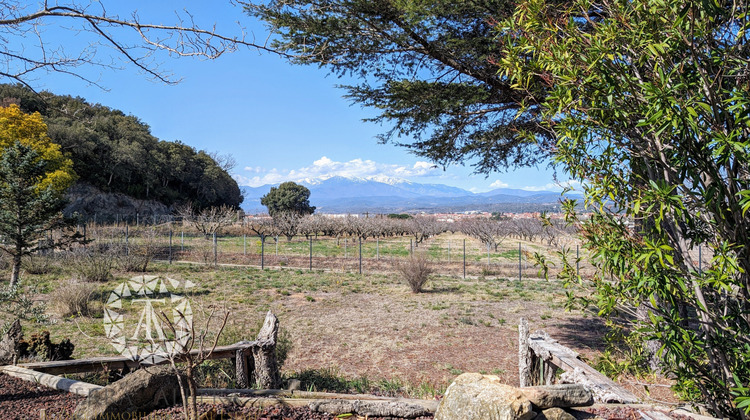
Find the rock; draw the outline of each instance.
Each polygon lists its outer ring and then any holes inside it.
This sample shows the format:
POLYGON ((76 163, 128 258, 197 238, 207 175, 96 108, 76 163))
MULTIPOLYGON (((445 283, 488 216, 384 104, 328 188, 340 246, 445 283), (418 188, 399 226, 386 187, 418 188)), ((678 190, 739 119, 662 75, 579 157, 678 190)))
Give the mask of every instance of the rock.
POLYGON ((546 409, 539 413, 534 420, 576 420, 576 417, 562 409, 557 407, 546 409))
POLYGON ((15 320, 11 325, 8 331, 0 340, 0 365, 10 364, 14 364, 17 354, 17 348, 22 336, 22 331, 19 319, 15 320))
POLYGON ((561 385, 555 385, 528 387, 520 388, 521 392, 537 407, 543 410, 554 407, 573 407, 588 406, 592 405, 594 401, 592 393, 583 386, 576 384, 563 384, 561 385))
POLYGON ((438 407, 434 419, 440 420, 532 420, 536 415, 532 410, 532 405, 528 398, 517 388, 501 383, 499 377, 492 375, 482 375, 478 373, 464 373, 456 378, 448 388, 438 407))
MULTIPOLYGON (((140 369, 127 375, 122 379, 101 389, 94 391, 76 407, 73 418, 81 420, 104 418, 114 415, 127 415, 131 418, 137 418, 159 408, 169 407, 181 401, 180 390, 177 376, 171 366, 159 366, 140 369)), ((183 376, 183 383, 187 383, 183 376)))

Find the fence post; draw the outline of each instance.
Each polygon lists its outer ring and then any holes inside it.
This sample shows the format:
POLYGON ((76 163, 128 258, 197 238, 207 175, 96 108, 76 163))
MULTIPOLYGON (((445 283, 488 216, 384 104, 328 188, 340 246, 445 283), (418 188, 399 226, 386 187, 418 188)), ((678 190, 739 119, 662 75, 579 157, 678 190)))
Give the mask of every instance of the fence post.
POLYGON ((451 261, 451 244, 449 240, 448 245, 448 262, 450 265, 451 261))
POLYGON ((214 258, 214 266, 216 267, 218 264, 218 252, 217 236, 215 232, 213 234, 214 258))
POLYGON ((184 231, 185 230, 181 231, 181 252, 184 251, 184 231))
POLYGON ((487 249, 488 267, 488 271, 489 269, 491 264, 490 257, 490 243, 487 243, 487 249))
POLYGON ((276 235, 275 238, 275 256, 278 257, 278 241, 279 243, 278 235, 276 235))
POLYGON ((260 235, 261 241, 261 269, 264 270, 264 254, 265 236, 260 235))
POLYGON ((247 254, 246 238, 246 234, 243 234, 243 256, 246 256, 247 254))
POLYGON ((519 256, 519 281, 523 280, 522 279, 522 261, 521 246, 521 242, 519 242, 518 254, 519 256))
POLYGON ((87 234, 87 223, 84 222, 83 227, 83 236, 84 246, 86 246, 87 234))
POLYGON ((345 238, 345 259, 348 258, 348 238, 345 238))
POLYGON ((312 271, 312 237, 310 237, 309 240, 309 270, 312 271))
POLYGON ((172 250, 173 236, 173 232, 170 228, 169 235, 169 254, 168 263, 171 264, 172 262, 172 250))
POLYGON ((579 272, 579 262, 580 264, 579 255, 579 246, 577 243, 576 248, 576 276, 579 277, 580 277, 579 272))
POLYGON ((413 253, 413 239, 410 238, 410 255, 414 254, 413 253))
POLYGON ((376 238, 376 260, 379 261, 379 238, 376 238))
POLYGON ((362 239, 363 238, 359 237, 359 273, 361 276, 362 272, 362 239))
POLYGON ((126 256, 129 255, 129 228, 126 222, 125 227, 125 248, 126 256))
POLYGON ((466 279, 466 239, 463 239, 463 278, 466 279))

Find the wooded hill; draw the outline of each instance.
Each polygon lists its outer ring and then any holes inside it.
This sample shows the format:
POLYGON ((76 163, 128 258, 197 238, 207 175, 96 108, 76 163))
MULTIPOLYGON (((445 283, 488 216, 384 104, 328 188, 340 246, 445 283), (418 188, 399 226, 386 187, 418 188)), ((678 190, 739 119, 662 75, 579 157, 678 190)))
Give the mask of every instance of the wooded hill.
POLYGON ((168 206, 190 201, 198 208, 225 205, 236 207, 242 202, 243 198, 237 183, 221 165, 209 154, 177 141, 163 141, 151 135, 149 126, 141 122, 138 118, 99 104, 91 104, 81 97, 61 96, 47 92, 35 93, 22 85, 0 85, 0 99, 3 105, 17 103, 24 112, 39 112, 47 123, 51 139, 62 146, 63 151, 72 159, 80 183, 89 184, 104 192, 125 194, 138 199, 159 201, 168 206))

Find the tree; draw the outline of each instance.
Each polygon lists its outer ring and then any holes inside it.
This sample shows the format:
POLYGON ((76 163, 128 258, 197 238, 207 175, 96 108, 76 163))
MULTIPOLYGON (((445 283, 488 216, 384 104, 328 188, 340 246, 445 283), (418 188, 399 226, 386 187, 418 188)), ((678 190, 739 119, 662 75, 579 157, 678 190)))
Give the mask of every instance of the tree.
POLYGON ((176 213, 181 217, 184 222, 189 223, 194 226, 197 230, 203 234, 205 239, 209 239, 214 235, 220 233, 222 229, 233 224, 237 219, 237 212, 234 208, 227 206, 205 208, 198 211, 189 203, 188 203, 177 208, 176 213))
POLYGON ((236 35, 223 34, 212 28, 203 28, 195 23, 194 17, 187 11, 175 14, 177 24, 158 24, 142 21, 135 10, 128 18, 109 13, 101 2, 68 0, 56 1, 52 6, 46 2, 22 2, 15 0, 1 0, 0 5, 0 34, 4 41, 0 47, 0 76, 30 87, 29 82, 38 72, 56 72, 73 76, 95 85, 97 81, 81 71, 81 67, 96 68, 119 68, 118 64, 131 65, 158 81, 171 84, 179 81, 159 67, 158 53, 173 57, 197 57, 213 59, 242 47, 269 52, 266 47, 247 39, 243 29, 239 26, 236 35), (45 30, 53 22, 59 24, 60 28, 74 32, 77 39, 81 39, 78 49, 68 38, 58 36, 45 30), (102 51, 115 51, 108 55, 102 51))
POLYGON ((269 192, 261 198, 261 204, 267 207, 270 216, 276 218, 278 214, 286 212, 293 213, 298 216, 301 216, 314 213, 315 207, 310 205, 309 199, 310 193, 309 189, 293 182, 285 182, 276 187, 272 187, 269 192))
MULTIPOLYGON (((503 74, 514 79, 516 88, 532 92, 544 89, 548 96, 543 106, 546 127, 557 138, 556 161, 583 184, 586 205, 594 212, 590 220, 578 220, 573 203, 565 203, 569 220, 577 225, 596 265, 593 302, 606 317, 627 313, 637 319, 631 334, 642 341, 657 340, 664 370, 675 375, 680 396, 708 406, 713 413, 733 418, 745 418, 750 402, 750 258, 750 217, 750 113, 748 30, 750 9, 745 2, 623 1, 572 0, 565 9, 541 0, 525 2, 503 29, 505 53, 500 63, 503 74), (696 259, 699 245, 712 254, 709 262, 696 259)), ((562 270, 570 282, 579 282, 569 264, 562 270)))
POLYGON ((355 86, 345 86, 348 98, 354 102, 381 111, 374 121, 392 123, 392 129, 380 136, 382 142, 401 142, 401 137, 415 138, 415 142, 402 145, 441 164, 472 161, 479 172, 537 164, 545 161, 546 153, 539 153, 538 143, 517 134, 523 131, 534 131, 542 138, 551 138, 537 126, 536 108, 521 106, 539 102, 524 91, 513 89, 507 78, 500 77, 493 61, 499 58, 503 47, 495 41, 494 21, 511 15, 515 1, 503 0, 409 2, 392 0, 274 0, 269 2, 245 3, 248 13, 267 22, 269 29, 277 38, 269 45, 277 51, 290 56, 293 63, 318 65, 338 76, 358 76, 363 82, 355 86))
POLYGON ((0 234, 5 240, 0 246, 3 251, 11 255, 13 259, 10 286, 14 287, 18 283, 22 257, 48 245, 36 242, 40 235, 61 223, 61 211, 64 206, 64 192, 75 181, 75 174, 72 169, 72 162, 61 153, 59 146, 51 142, 47 134, 47 129, 39 114, 24 114, 14 105, 0 109, 0 234))

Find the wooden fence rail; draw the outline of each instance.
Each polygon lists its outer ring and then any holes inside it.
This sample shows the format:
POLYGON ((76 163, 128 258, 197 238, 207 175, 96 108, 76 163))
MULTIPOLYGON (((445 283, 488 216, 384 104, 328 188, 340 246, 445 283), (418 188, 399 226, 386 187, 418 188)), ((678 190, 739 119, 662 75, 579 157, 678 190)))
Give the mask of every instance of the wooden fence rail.
POLYGON ((595 401, 603 403, 619 403, 630 404, 639 402, 639 398, 614 382, 581 360, 576 352, 562 345, 543 332, 529 333, 527 321, 522 318, 519 327, 519 380, 522 387, 544 384, 548 385, 558 381, 562 383, 577 383, 583 385, 593 393, 595 401), (562 374, 558 376, 558 370, 563 370, 562 374))

